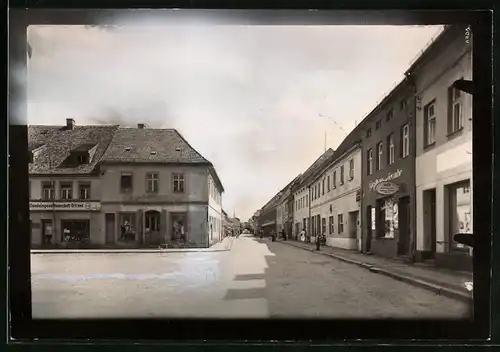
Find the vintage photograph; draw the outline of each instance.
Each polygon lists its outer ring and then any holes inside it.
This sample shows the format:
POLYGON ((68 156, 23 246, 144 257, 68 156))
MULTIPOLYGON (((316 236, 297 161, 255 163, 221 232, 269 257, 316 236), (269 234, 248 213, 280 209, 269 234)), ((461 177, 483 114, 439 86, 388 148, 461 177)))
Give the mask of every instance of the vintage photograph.
POLYGON ((112 26, 29 25, 27 32, 27 87, 32 307, 33 318, 253 318, 466 319, 472 316, 472 247, 454 240, 457 234, 472 235, 472 33, 468 25, 397 26, 393 25, 239 25, 189 21, 182 24, 134 23, 112 26))

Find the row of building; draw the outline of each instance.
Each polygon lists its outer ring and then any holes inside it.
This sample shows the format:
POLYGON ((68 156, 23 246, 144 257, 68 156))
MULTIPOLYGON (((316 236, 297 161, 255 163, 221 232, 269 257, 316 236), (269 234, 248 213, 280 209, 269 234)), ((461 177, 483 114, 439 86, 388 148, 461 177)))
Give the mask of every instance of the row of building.
POLYGON ((359 251, 387 257, 416 261, 425 261, 435 265, 461 270, 472 270, 472 250, 452 240, 453 235, 462 232, 472 233, 472 94, 469 88, 472 84, 472 46, 464 37, 466 26, 454 25, 445 27, 439 36, 426 48, 405 73, 405 77, 350 133, 335 150, 329 149, 306 170, 295 178, 253 215, 259 227, 266 232, 284 230, 295 239, 303 229, 314 239, 317 234, 325 234, 329 246, 359 251))
POLYGON ((230 219, 223 216, 222 203, 223 186, 213 165, 199 153, 174 129, 151 129, 140 123, 136 128, 122 128, 118 126, 76 126, 74 119, 67 119, 66 125, 56 126, 33 125, 28 127, 29 143, 29 183, 31 242, 33 247, 58 247, 73 243, 90 247, 134 247, 182 244, 195 247, 207 247, 221 240, 225 235, 224 225, 230 219))

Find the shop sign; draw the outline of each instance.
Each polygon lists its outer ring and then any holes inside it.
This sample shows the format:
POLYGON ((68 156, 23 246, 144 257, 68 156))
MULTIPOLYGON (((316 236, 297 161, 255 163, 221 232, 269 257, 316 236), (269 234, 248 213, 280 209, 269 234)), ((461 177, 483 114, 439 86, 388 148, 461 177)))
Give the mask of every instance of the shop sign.
POLYGON ((374 188, 375 192, 381 195, 388 196, 389 196, 393 195, 399 191, 399 185, 394 182, 390 181, 382 181, 384 182, 379 182, 374 188))
POLYGON ((369 188, 372 192, 378 184, 382 182, 392 181, 402 176, 402 171, 403 170, 399 169, 395 172, 390 174, 386 177, 377 179, 369 183, 369 188))
POLYGON ((30 205, 30 211, 99 211, 101 207, 100 202, 30 202, 29 207, 30 205))

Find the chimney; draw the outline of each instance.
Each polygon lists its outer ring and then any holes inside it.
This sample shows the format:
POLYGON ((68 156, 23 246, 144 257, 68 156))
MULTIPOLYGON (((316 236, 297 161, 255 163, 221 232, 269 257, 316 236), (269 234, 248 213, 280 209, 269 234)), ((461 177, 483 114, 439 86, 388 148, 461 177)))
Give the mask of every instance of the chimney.
POLYGON ((147 126, 143 123, 140 123, 137 125, 138 129, 143 129, 147 126))
POLYGON ((75 126, 75 120, 70 118, 66 119, 66 126, 68 130, 73 130, 75 126))

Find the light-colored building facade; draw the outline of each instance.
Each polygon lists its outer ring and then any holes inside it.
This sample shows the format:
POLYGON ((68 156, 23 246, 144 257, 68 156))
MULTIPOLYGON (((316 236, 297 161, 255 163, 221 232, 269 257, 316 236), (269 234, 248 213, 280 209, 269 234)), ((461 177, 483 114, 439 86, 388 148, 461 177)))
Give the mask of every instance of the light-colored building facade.
POLYGON ((416 89, 416 194, 417 234, 416 249, 421 260, 433 260, 437 265, 463 269, 472 267, 471 249, 452 240, 455 233, 472 232, 472 96, 453 87, 454 82, 461 79, 472 80, 472 47, 464 40, 465 26, 456 25, 447 28, 422 55, 410 69, 409 74, 413 78, 416 89))
POLYGON ((165 243, 181 243, 196 247, 207 247, 219 240, 218 229, 222 226, 221 222, 222 212, 220 207, 223 188, 212 165, 187 143, 185 139, 174 129, 149 129, 140 124, 137 128, 120 128, 116 133, 101 161, 101 181, 102 185, 101 200, 105 226, 105 244, 118 244, 122 246, 155 246, 165 243))
POLYGON ((69 246, 78 243, 83 243, 88 246, 98 246, 104 244, 104 223, 100 212, 102 187, 98 163, 112 139, 119 126, 76 126, 74 119, 67 119, 65 126, 28 126, 28 132, 30 161, 29 166, 30 181, 29 186, 31 234, 31 243, 33 248, 42 247, 56 248, 69 246))
POLYGON ((346 249, 361 249, 360 193, 361 185, 361 146, 354 146, 344 154, 334 159, 313 181, 310 186, 311 206, 311 220, 313 241, 317 235, 326 234, 326 245, 346 249))

